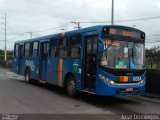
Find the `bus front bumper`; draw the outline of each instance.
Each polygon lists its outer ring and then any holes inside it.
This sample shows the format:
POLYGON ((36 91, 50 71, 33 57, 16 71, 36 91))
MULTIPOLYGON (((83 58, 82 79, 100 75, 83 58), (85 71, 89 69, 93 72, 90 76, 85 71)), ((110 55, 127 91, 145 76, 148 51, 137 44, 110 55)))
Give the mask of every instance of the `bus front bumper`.
POLYGON ((141 84, 126 84, 128 83, 121 85, 112 85, 108 83, 101 79, 98 79, 96 83, 96 94, 99 95, 110 96, 125 95, 129 95, 144 94, 145 92, 145 82, 141 84))

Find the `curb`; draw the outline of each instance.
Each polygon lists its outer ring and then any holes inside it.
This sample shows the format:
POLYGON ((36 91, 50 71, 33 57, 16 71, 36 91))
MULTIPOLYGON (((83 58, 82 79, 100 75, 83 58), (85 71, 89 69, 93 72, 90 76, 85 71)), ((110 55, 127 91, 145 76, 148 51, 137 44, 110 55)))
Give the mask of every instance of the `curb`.
POLYGON ((141 95, 149 98, 156 98, 160 99, 160 94, 151 93, 147 93, 143 95, 141 95))

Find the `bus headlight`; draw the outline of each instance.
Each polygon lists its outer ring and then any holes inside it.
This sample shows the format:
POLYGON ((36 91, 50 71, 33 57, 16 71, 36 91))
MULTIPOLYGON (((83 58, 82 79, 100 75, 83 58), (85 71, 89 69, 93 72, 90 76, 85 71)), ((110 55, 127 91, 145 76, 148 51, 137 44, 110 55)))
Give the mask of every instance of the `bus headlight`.
POLYGON ((141 79, 140 84, 143 84, 144 82, 144 80, 142 80, 141 79))
POLYGON ((99 76, 100 79, 105 79, 105 76, 101 75, 100 73, 99 76))
POLYGON ((138 83, 143 84, 144 84, 146 79, 146 77, 143 77, 145 78, 138 83))
POLYGON ((99 78, 104 80, 106 82, 112 85, 115 85, 115 82, 111 80, 103 75, 99 74, 99 78))
POLYGON ((108 82, 112 85, 115 85, 115 82, 111 80, 108 82))

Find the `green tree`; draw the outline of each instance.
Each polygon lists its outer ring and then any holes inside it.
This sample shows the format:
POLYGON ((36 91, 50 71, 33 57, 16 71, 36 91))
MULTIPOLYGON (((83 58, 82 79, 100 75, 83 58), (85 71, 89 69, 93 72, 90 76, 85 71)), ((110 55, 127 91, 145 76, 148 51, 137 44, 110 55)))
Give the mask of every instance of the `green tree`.
POLYGON ((160 69, 160 47, 159 46, 155 46, 149 49, 146 49, 146 68, 149 68, 160 69))

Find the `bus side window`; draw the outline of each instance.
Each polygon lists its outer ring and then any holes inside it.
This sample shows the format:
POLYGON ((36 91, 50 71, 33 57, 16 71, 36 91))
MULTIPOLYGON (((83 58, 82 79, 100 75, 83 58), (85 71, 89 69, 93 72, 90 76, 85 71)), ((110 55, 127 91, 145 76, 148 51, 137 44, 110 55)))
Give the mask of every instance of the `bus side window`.
POLYGON ((38 51, 39 43, 37 42, 33 42, 33 50, 32 55, 33 57, 37 57, 38 55, 38 51))
POLYGON ((60 38, 59 47, 59 57, 63 57, 62 58, 64 57, 68 57, 68 41, 67 37, 63 37, 65 38, 60 38))
POLYGON ((33 53, 33 43, 30 43, 29 52, 29 57, 32 57, 33 53))
POLYGON ((57 51, 58 53, 57 49, 58 43, 58 39, 52 39, 50 42, 50 55, 48 55, 52 58, 56 57, 57 55, 57 51))
POLYGON ((18 57, 23 58, 24 54, 24 45, 20 45, 20 51, 19 55, 21 56, 18 57))
POLYGON ((47 43, 43 43, 43 52, 42 57, 43 59, 47 59, 49 54, 48 55, 49 49, 49 42, 45 42, 47 43))
POLYGON ((14 52, 14 58, 18 58, 19 56, 19 50, 18 52, 19 48, 19 45, 15 45, 14 52))
POLYGON ((81 43, 82 39, 81 41, 81 35, 77 35, 70 37, 69 46, 69 56, 72 58, 76 58, 80 57, 81 47, 81 43))
POLYGON ((29 57, 30 53, 30 43, 26 43, 25 46, 25 57, 29 57))

